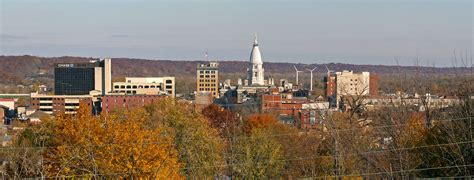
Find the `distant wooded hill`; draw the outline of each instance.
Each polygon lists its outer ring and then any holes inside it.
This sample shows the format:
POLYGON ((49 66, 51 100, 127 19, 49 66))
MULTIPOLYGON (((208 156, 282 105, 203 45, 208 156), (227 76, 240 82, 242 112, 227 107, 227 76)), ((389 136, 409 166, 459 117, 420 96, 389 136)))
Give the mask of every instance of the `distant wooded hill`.
MULTIPOLYGON (((72 63, 87 62, 98 58, 74 57, 39 57, 38 56, 0 56, 0 83, 18 83, 28 78, 41 79, 52 79, 53 75, 54 63, 72 63)), ((314 73, 319 74, 326 72, 325 65, 327 65, 329 69, 337 71, 348 70, 352 70, 356 72, 365 71, 373 72, 379 74, 408 74, 417 73, 428 74, 426 73, 441 74, 468 73, 472 70, 468 68, 454 68, 450 67, 440 68, 427 67, 405 66, 365 65, 343 64, 339 63, 317 64, 306 64, 284 63, 266 62, 264 64, 266 75, 272 75, 281 76, 287 74, 293 76, 294 72, 293 65, 295 65, 302 70, 316 66, 318 67, 314 73)), ((126 58, 114 58, 112 63, 113 71, 113 75, 117 77, 132 76, 175 76, 181 78, 188 77, 195 78, 195 68, 197 64, 204 61, 181 61, 159 60, 134 59, 126 58)), ((244 75, 246 70, 247 61, 220 61, 220 72, 223 74, 229 74, 244 75)))

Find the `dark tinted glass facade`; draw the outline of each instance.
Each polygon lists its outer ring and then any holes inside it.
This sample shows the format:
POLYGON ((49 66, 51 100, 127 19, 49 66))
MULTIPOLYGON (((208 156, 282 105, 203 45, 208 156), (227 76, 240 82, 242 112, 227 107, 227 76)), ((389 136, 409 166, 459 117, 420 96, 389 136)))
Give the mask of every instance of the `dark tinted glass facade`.
POLYGON ((94 67, 99 64, 92 63, 88 64, 56 64, 54 71, 54 77, 55 81, 54 86, 56 95, 80 95, 89 94, 90 91, 95 89, 95 84, 94 67))

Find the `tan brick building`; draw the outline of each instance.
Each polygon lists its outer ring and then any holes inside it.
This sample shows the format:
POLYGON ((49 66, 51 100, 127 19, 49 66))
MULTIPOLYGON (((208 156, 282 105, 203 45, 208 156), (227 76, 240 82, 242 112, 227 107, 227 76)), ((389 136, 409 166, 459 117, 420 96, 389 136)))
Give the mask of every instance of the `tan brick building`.
POLYGON ((214 98, 219 98, 218 71, 219 71, 218 66, 220 65, 216 62, 210 62, 207 64, 199 64, 197 67, 197 74, 196 72, 197 78, 197 90, 196 88, 197 93, 208 92, 210 92, 214 98))

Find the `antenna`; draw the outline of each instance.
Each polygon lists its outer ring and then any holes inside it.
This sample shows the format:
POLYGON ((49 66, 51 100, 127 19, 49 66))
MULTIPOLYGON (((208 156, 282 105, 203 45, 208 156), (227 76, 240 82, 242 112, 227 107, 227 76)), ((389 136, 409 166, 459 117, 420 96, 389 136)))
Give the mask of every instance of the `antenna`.
POLYGON ((310 81, 310 91, 313 91, 313 72, 317 67, 312 68, 314 69, 307 69, 305 70, 310 71, 311 76, 310 79, 311 83, 310 81))
POLYGON ((296 85, 299 85, 298 76, 299 78, 299 72, 303 72, 304 71, 299 71, 294 64, 293 66, 296 72, 296 85))

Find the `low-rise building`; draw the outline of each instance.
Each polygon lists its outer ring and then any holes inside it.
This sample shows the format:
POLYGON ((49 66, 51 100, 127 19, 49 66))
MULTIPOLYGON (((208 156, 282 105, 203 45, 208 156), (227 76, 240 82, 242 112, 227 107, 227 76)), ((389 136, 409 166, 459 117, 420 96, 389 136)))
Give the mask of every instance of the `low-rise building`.
POLYGON ((16 100, 13 98, 0 98, 0 106, 3 106, 11 110, 12 110, 16 109, 17 103, 16 105, 16 100))
POLYGON ((97 96, 92 94, 86 95, 49 95, 45 94, 31 93, 31 108, 37 111, 42 111, 48 114, 56 116, 62 114, 74 114, 77 112, 80 103, 83 103, 90 109, 91 113, 97 113, 97 104, 98 100, 97 96))
POLYGON ((196 92, 195 98, 195 102, 196 106, 200 107, 204 107, 213 103, 214 97, 212 93, 211 92, 207 92, 203 91, 205 92, 196 92))
POLYGON ((417 98, 413 97, 401 98, 403 97, 386 97, 388 96, 383 97, 369 98, 363 99, 363 104, 366 109, 371 110, 383 107, 387 107, 392 106, 392 107, 407 106, 412 106, 419 107, 419 111, 423 111, 427 108, 434 109, 441 108, 445 108, 451 106, 456 105, 462 102, 459 98, 453 97, 438 97, 430 95, 425 95, 417 98))
POLYGON ((113 93, 121 93, 129 95, 134 95, 138 94, 145 95, 168 95, 175 98, 175 77, 126 77, 125 82, 117 82, 113 83, 113 93))
POLYGON ((138 95, 108 95, 102 96, 101 101, 101 105, 102 109, 101 113, 105 113, 106 114, 114 110, 121 109, 126 109, 130 110, 135 108, 139 108, 152 103, 160 100, 161 99, 166 97, 167 96, 157 95, 140 95, 136 94, 138 95))

